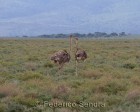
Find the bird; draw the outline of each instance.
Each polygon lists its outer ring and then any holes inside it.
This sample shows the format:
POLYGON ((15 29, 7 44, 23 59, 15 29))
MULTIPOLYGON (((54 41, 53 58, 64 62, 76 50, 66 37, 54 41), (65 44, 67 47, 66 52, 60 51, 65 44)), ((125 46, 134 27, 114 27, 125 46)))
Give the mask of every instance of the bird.
POLYGON ((51 56, 51 60, 55 63, 59 65, 59 70, 63 68, 64 64, 70 61, 72 53, 72 40, 73 36, 71 35, 70 34, 69 47, 69 53, 65 50, 60 50, 56 52, 51 56))
POLYGON ((75 54, 75 57, 76 61, 80 62, 81 61, 85 61, 86 58, 87 60, 87 53, 85 51, 78 48, 75 54))
POLYGON ((78 38, 75 38, 76 50, 75 55, 75 59, 77 62, 84 61, 85 61, 86 58, 87 60, 87 55, 86 51, 80 48, 78 48, 78 38))
POLYGON ((71 58, 69 53, 65 50, 60 50, 56 52, 51 56, 51 60, 55 63, 59 65, 59 69, 62 69, 65 63, 70 61, 70 57, 71 58))
MULTIPOLYGON (((87 55, 86 51, 78 47, 78 38, 76 37, 72 37, 71 35, 70 40, 72 41, 73 39, 75 43, 75 48, 76 48, 75 52, 74 56, 75 54, 75 71, 77 77, 78 75, 78 62, 82 61, 86 61, 84 60, 87 59, 87 55)), ((73 42, 71 42, 71 43, 72 43, 73 42)))

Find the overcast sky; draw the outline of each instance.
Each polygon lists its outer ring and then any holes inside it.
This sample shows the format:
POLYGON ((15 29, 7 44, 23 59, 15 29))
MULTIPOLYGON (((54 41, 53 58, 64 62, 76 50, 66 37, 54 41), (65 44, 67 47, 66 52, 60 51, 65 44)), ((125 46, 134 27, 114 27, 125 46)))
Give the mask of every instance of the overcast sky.
POLYGON ((39 35, 43 34, 62 33, 72 33, 76 32, 83 33, 87 33, 91 32, 92 33, 98 31, 110 33, 111 32, 118 32, 125 31, 126 33, 139 34, 140 34, 140 0, 0 0, 0 36, 5 36, 28 35, 39 35))

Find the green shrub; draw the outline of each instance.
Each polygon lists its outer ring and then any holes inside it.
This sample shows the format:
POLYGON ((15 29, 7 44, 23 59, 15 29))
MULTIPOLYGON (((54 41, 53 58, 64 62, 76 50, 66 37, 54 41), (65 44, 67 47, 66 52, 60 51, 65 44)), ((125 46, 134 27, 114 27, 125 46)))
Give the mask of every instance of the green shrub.
POLYGON ((27 59, 30 61, 38 61, 39 60, 37 56, 31 56, 27 59))
POLYGON ((50 95, 42 94, 38 96, 38 100, 39 99, 43 101, 50 101, 52 99, 52 95, 50 95))
POLYGON ((120 92, 123 91, 127 90, 126 89, 126 87, 120 84, 113 82, 111 82, 105 86, 104 91, 105 92, 109 95, 114 94, 115 95, 120 92))
POLYGON ((0 93, 0 98, 6 97, 7 95, 3 93, 0 93))
POLYGON ((24 112, 26 110, 26 106, 24 106, 24 105, 13 102, 10 102, 7 106, 5 110, 5 112, 24 112))
POLYGON ((133 69, 137 66, 136 65, 131 63, 127 63, 123 65, 123 68, 129 69, 133 69))
POLYGON ((0 112, 4 112, 6 107, 4 103, 3 105, 0 101, 0 112))
POLYGON ((27 98, 29 97, 24 97, 20 96, 22 97, 16 97, 15 100, 16 102, 22 105, 24 105, 28 107, 33 107, 37 105, 35 104, 39 101, 38 100, 34 98, 29 98, 31 97, 27 98))
POLYGON ((51 63, 48 63, 44 64, 44 67, 48 68, 52 68, 53 66, 53 64, 51 63))
POLYGON ((39 73, 33 72, 26 72, 22 74, 19 76, 19 79, 25 81, 25 80, 36 79, 43 79, 43 75, 39 73))

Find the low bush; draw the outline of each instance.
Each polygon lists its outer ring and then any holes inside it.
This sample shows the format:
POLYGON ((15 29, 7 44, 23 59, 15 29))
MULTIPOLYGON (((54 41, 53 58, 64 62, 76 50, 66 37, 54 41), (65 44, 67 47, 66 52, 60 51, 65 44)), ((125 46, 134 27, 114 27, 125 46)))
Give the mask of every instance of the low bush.
POLYGON ((131 63, 127 63, 123 65, 123 68, 129 69, 133 69, 137 66, 136 65, 131 63))

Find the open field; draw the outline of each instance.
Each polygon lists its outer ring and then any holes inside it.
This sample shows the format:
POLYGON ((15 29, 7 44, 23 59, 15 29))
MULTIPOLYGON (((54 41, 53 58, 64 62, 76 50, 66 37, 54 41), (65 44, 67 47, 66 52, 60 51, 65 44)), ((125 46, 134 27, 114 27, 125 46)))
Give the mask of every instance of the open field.
POLYGON ((70 63, 65 64, 63 70, 58 72, 58 66, 54 64, 50 61, 50 56, 56 51, 63 49, 67 49, 69 52, 69 41, 66 39, 53 40, 49 39, 0 39, 0 112, 140 112, 140 39, 119 39, 101 40, 97 40, 93 39, 89 40, 79 40, 79 46, 84 49, 85 49, 88 55, 88 59, 84 62, 78 64, 78 76, 75 76, 75 67, 74 56, 70 63), (52 102, 60 104, 63 103, 73 103, 77 105, 72 107, 67 107, 63 106, 63 108, 53 108, 48 105, 46 101, 53 104, 52 102), (95 102, 99 105, 96 107, 95 102))

